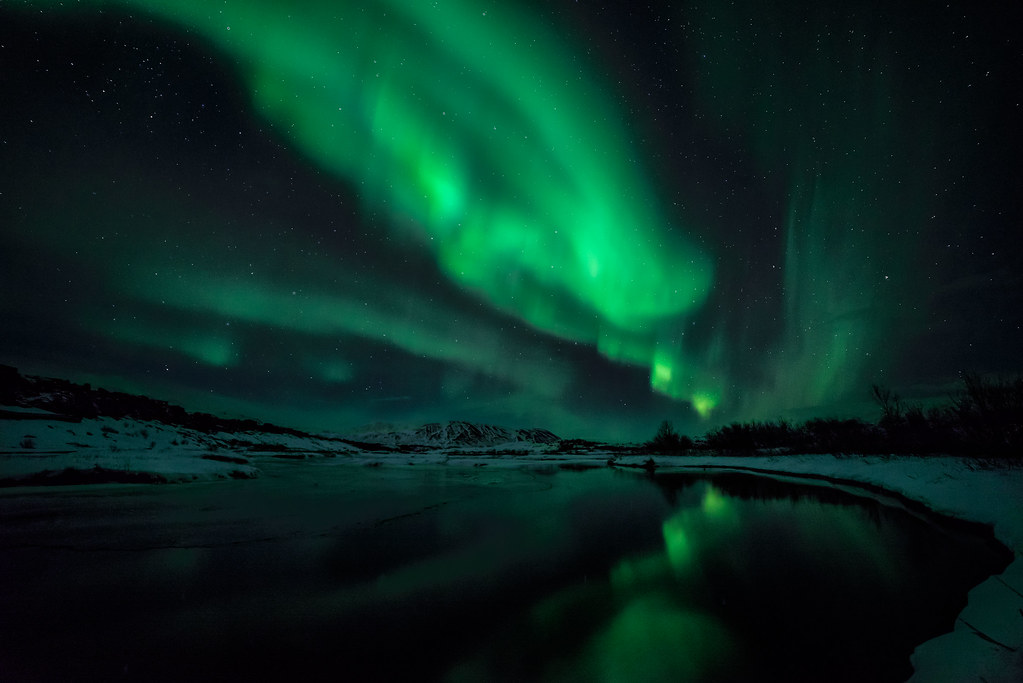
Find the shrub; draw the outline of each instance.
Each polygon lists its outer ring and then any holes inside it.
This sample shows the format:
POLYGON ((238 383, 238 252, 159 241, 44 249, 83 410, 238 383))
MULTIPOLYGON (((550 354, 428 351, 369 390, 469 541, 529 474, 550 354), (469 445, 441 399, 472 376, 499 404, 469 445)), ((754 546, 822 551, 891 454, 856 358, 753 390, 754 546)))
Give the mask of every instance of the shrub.
POLYGON ((654 438, 647 445, 650 450, 661 453, 675 453, 684 451, 693 447, 693 441, 688 437, 677 433, 674 428, 672 422, 668 420, 664 420, 660 425, 654 438))

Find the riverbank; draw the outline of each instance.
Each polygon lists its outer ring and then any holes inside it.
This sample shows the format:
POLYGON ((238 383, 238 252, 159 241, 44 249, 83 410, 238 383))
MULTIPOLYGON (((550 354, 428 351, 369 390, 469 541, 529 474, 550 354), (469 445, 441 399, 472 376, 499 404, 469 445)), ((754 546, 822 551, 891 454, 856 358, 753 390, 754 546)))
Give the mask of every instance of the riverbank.
MULTIPOLYGON (((1023 468, 948 457, 796 455, 746 457, 698 456, 652 456, 655 471, 734 470, 846 488, 896 504, 916 505, 956 519, 990 525, 996 538, 1011 550, 1016 558, 1001 575, 993 576, 973 589, 951 632, 921 644, 913 654, 914 683, 947 683, 974 680, 1011 682, 1023 680, 1023 505, 1023 468)), ((596 451, 569 456, 542 452, 524 455, 443 451, 409 454, 330 450, 336 444, 274 444, 281 452, 271 452, 273 444, 237 453, 224 438, 213 444, 186 444, 182 436, 151 427, 143 436, 156 446, 142 450, 125 450, 95 447, 68 453, 48 452, 42 438, 32 451, 0 455, 0 473, 11 479, 24 479, 35 467, 58 472, 57 464, 93 468, 123 468, 132 472, 159 472, 168 481, 182 482, 224 477, 255 476, 280 457, 328 458, 340 466, 378 466, 414 469, 419 464, 493 469, 542 468, 582 468, 614 466, 643 467, 650 456, 622 456, 596 451)), ((125 436, 123 424, 120 435, 101 426, 85 435, 106 441, 125 436)))
POLYGON ((958 617, 953 631, 920 645, 911 657, 915 672, 910 683, 959 683, 969 681, 1012 683, 1023 680, 1023 503, 1023 467, 986 466, 979 461, 945 457, 840 457, 828 455, 737 457, 656 457, 659 469, 674 468, 686 469, 725 468, 769 474, 808 477, 817 480, 852 482, 892 493, 924 505, 930 510, 962 520, 991 525, 998 540, 1012 550, 1016 558, 1001 575, 991 577, 970 592, 968 605, 958 617))
MULTIPOLYGON (((954 630, 921 644, 911 657, 915 672, 909 683, 961 683, 965 681, 985 681, 989 683, 1017 683, 1023 680, 1023 467, 1007 466, 1004 462, 940 456, 844 456, 812 454, 744 457, 707 455, 679 456, 660 456, 616 459, 618 466, 652 465, 655 471, 690 470, 736 470, 783 478, 793 477, 826 485, 845 485, 860 489, 865 496, 882 497, 892 493, 897 499, 952 518, 990 526, 998 540, 1013 552, 1015 559, 1002 574, 991 577, 970 592, 968 604, 956 620, 954 630)), ((544 457, 540 460, 564 466, 598 465, 609 456, 544 457)), ((507 459, 477 461, 490 466, 506 466, 513 464, 507 459)), ((514 459, 515 464, 523 464, 528 459, 514 459)))

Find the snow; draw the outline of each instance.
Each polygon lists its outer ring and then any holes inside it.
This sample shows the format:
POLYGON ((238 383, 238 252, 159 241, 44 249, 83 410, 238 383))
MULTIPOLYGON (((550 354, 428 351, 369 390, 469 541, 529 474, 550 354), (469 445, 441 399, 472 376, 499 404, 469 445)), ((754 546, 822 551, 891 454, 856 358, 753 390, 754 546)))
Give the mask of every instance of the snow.
MULTIPOLYGON (((940 683, 971 680, 1023 682, 1023 467, 987 466, 982 462, 946 457, 796 455, 748 457, 697 456, 653 456, 659 471, 716 470, 723 468, 755 472, 774 477, 809 477, 804 481, 828 486, 839 485, 898 505, 898 499, 886 499, 886 491, 919 503, 933 511, 959 519, 991 525, 998 540, 1011 549, 1016 558, 1001 575, 991 577, 970 592, 968 604, 958 618, 953 631, 920 645, 913 654, 914 683, 940 683)), ((19 408, 0 406, 0 482, 71 468, 84 471, 94 468, 155 474, 170 482, 258 476, 261 457, 336 457, 339 465, 403 467, 423 463, 502 468, 535 467, 603 467, 611 460, 620 465, 640 466, 649 456, 616 456, 613 452, 596 450, 576 455, 560 455, 550 452, 556 447, 510 439, 500 444, 495 442, 506 433, 484 433, 478 446, 434 442, 426 452, 386 453, 364 451, 335 438, 251 432, 207 434, 160 423, 104 418, 69 421, 37 411, 21 416, 19 408), (501 453, 504 447, 521 455, 501 453)), ((413 436, 390 431, 392 444, 408 443, 413 436)), ((451 427, 434 431, 455 433, 451 427)))
POLYGON ((785 474, 824 476, 882 488, 923 504, 930 510, 959 519, 992 525, 996 538, 1014 552, 1015 559, 1001 575, 991 577, 970 592, 967 606, 956 621, 954 631, 921 644, 913 653, 912 660, 915 671, 910 683, 958 683, 969 680, 1006 683, 1023 681, 1023 494, 1023 467, 984 466, 976 461, 947 457, 840 457, 829 455, 803 455, 738 458, 706 456, 697 457, 655 458, 660 467, 677 468, 726 467, 772 471, 785 474))
POLYGON ((179 482, 224 478, 248 478, 258 476, 260 470, 251 458, 254 453, 303 457, 309 453, 337 457, 358 450, 341 442, 324 438, 255 432, 224 433, 208 434, 164 423, 103 417, 72 422, 59 416, 47 420, 45 414, 31 413, 33 419, 11 418, 16 409, 0 405, 0 481, 37 480, 42 473, 55 474, 69 469, 87 473, 96 469, 154 475, 156 481, 179 482))
POLYGON ((4 412, 13 413, 25 417, 39 416, 42 417, 52 417, 56 418, 57 414, 50 411, 35 407, 15 406, 0 405, 0 415, 4 412))
POLYGON ((557 446, 561 439, 545 429, 510 429, 498 426, 457 421, 443 423, 430 423, 415 428, 362 431, 354 434, 352 438, 362 442, 376 443, 391 446, 417 446, 478 451, 481 447, 490 450, 512 450, 547 451, 557 446))
MULTIPOLYGON (((958 519, 992 526, 996 538, 1013 552, 1016 558, 1001 575, 993 576, 969 592, 968 604, 955 623, 954 631, 921 644, 911 656, 915 672, 909 683, 959 683, 970 680, 1006 683, 1023 681, 1023 491, 1023 467, 1013 467, 951 457, 791 455, 743 457, 699 456, 653 456, 658 471, 721 470, 751 471, 779 478, 799 478, 805 483, 837 486, 898 506, 900 501, 885 491, 919 503, 931 511, 958 519)), ((516 457, 478 456, 451 457, 449 453, 356 457, 353 462, 373 462, 394 465, 441 462, 498 468, 517 467, 605 466, 614 453, 597 451, 587 454, 568 456, 537 454, 516 457)), ((616 457, 618 465, 641 466, 650 456, 616 457)))

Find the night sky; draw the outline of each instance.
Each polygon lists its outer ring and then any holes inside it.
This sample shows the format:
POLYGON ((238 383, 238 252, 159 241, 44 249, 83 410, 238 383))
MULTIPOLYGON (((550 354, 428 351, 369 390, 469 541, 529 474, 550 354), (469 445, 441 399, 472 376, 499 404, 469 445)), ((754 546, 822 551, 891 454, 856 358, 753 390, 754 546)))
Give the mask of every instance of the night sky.
POLYGON ((874 382, 921 401, 947 396, 963 371, 1010 374, 1023 370, 1023 173, 1023 50, 1019 18, 977 2, 790 1, 630 2, 406 0, 158 0, 33 2, 0 2, 0 361, 25 371, 168 399, 190 409, 245 416, 313 430, 344 431, 376 421, 404 424, 456 419, 548 428, 565 437, 648 439, 664 418, 693 435, 730 420, 876 415, 868 395, 874 382))

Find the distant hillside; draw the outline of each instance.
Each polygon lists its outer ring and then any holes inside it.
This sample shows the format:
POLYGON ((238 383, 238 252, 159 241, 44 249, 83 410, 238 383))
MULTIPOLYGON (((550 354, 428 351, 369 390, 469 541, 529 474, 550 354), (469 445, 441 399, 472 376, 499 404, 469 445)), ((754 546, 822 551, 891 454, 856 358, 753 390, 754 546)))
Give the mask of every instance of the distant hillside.
POLYGON ((558 444, 561 440, 558 436, 545 429, 511 429, 499 426, 458 421, 452 421, 444 423, 429 423, 413 429, 386 431, 372 431, 351 435, 351 438, 362 442, 375 443, 394 447, 409 446, 440 448, 523 448, 558 444))
POLYGON ((31 419, 31 409, 53 413, 46 418, 73 421, 102 417, 159 422, 206 433, 258 432, 303 437, 311 436, 301 431, 248 419, 223 418, 207 413, 191 412, 162 400, 92 387, 88 384, 78 384, 61 379, 21 375, 16 368, 0 364, 0 410, 23 409, 17 410, 19 419, 31 419))
MULTIPOLYGON (((161 400, 74 383, 67 380, 23 375, 14 367, 0 364, 0 418, 16 420, 41 420, 74 422, 103 418, 141 422, 156 422, 209 435, 218 434, 258 433, 309 439, 314 436, 298 430, 249 419, 225 418, 206 413, 186 411, 183 407, 161 400)), ((433 423, 406 430, 373 429, 343 438, 322 437, 350 448, 390 451, 438 449, 502 448, 508 450, 529 450, 559 444, 562 439, 546 429, 512 429, 491 425, 453 421, 444 423, 433 423)))

